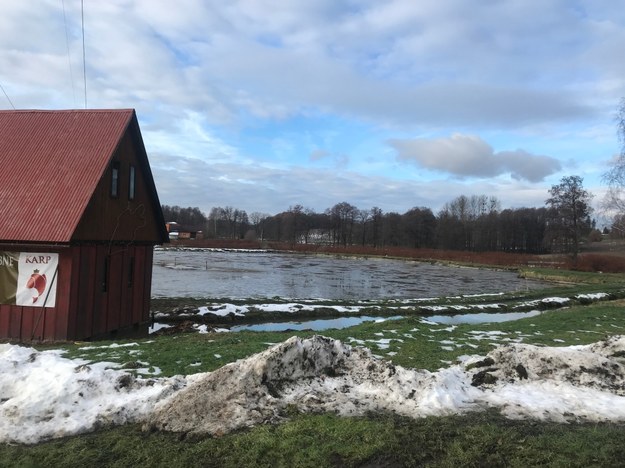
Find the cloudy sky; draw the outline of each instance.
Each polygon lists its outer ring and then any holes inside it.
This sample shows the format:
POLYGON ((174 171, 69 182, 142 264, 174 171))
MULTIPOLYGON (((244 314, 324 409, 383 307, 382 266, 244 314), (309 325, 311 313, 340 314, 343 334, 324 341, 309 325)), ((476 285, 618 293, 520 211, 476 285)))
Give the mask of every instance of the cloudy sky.
POLYGON ((625 96, 625 8, 614 0, 300 0, 134 0, 84 1, 84 57, 80 0, 3 0, 0 21, 0 108, 85 108, 85 75, 88 108, 136 108, 162 204, 200 207, 207 214, 212 207, 223 206, 274 214, 299 204, 320 212, 343 200, 361 208, 403 212, 415 206, 426 206, 436 211, 458 195, 495 195, 504 207, 543 206, 549 187, 567 175, 580 175, 598 200, 604 190, 600 177, 619 148, 614 118, 620 99, 625 96))

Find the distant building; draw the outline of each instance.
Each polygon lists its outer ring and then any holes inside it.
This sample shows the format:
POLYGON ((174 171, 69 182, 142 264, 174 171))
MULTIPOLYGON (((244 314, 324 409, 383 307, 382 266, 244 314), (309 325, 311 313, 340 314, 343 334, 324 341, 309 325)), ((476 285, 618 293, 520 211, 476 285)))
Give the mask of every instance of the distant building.
POLYGON ((138 123, 134 110, 97 110, 25 111, 0 111, 0 303, 0 339, 27 341, 81 340, 115 335, 119 332, 141 330, 148 320, 152 273, 153 245, 169 241, 164 220, 138 123))
POLYGON ((169 235, 169 239, 172 240, 203 239, 203 231, 192 228, 193 227, 183 226, 174 221, 166 223, 166 229, 169 235))
POLYGON ((312 229, 303 234, 301 234, 298 238, 297 242, 301 244, 332 245, 332 231, 325 229, 312 229))

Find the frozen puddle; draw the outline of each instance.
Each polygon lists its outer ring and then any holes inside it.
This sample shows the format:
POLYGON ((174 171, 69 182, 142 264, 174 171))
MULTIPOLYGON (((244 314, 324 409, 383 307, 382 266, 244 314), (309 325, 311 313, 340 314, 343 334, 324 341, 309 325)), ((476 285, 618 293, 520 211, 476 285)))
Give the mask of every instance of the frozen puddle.
POLYGON ((403 318, 402 316, 383 317, 361 316, 356 317, 345 317, 333 319, 321 319, 297 322, 293 321, 285 322, 262 323, 258 324, 234 326, 229 329, 233 332, 242 331, 276 331, 299 330, 306 330, 321 331, 331 329, 342 329, 361 324, 362 323, 372 321, 379 323, 389 320, 395 320, 403 318))
POLYGON ((0 345, 0 442, 36 443, 42 440, 85 432, 107 425, 142 422, 146 430, 161 430, 197 434, 221 435, 258 424, 280 422, 295 407, 302 412, 330 412, 345 416, 360 416, 372 411, 390 411, 414 418, 464 413, 494 407, 510 418, 532 418, 557 422, 580 421, 625 421, 625 336, 616 336, 589 346, 549 347, 515 344, 497 347, 486 356, 463 356, 459 363, 435 372, 403 368, 374 357, 368 349, 350 346, 321 335, 306 339, 293 337, 251 357, 228 364, 213 372, 173 378, 136 379, 124 371, 109 368, 105 363, 87 364, 83 361, 63 358, 58 351, 39 351, 14 345, 0 345))
MULTIPOLYGON (((397 320, 405 317, 397 315, 388 317, 376 316, 353 316, 328 319, 320 319, 301 321, 272 322, 231 326, 229 330, 233 332, 246 331, 265 331, 270 332, 294 330, 298 331, 305 330, 322 331, 332 329, 342 329, 373 321, 379 323, 391 320, 397 320)), ((540 310, 528 312, 486 313, 429 316, 422 319, 434 324, 458 324, 465 323, 469 324, 492 323, 498 323, 532 317, 541 314, 540 310)), ((149 330, 151 333, 167 326, 166 324, 156 324, 157 328, 149 330)))
POLYGON ((447 324, 451 325, 462 324, 498 323, 517 320, 536 316, 541 314, 543 312, 536 310, 528 312, 517 312, 495 313, 481 313, 469 314, 447 315, 440 315, 425 317, 423 318, 429 321, 438 324, 447 324))

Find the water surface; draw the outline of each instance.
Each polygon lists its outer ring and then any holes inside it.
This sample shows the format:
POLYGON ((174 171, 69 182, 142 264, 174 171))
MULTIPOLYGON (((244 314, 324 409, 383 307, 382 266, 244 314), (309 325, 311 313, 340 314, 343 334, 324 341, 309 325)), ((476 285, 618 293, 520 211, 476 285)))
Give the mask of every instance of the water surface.
POLYGON ((304 321, 277 322, 235 326, 229 329, 234 332, 239 331, 275 331, 298 330, 307 330, 320 331, 332 329, 341 329, 346 328, 370 321, 381 322, 389 320, 394 320, 404 318, 400 316, 384 317, 356 316, 331 319, 320 319, 304 321))
MULTIPOLYGON (((232 331, 275 331, 298 330, 308 330, 321 331, 331 329, 341 329, 346 328, 370 321, 381 322, 405 318, 401 316, 383 317, 360 316, 356 317, 348 317, 332 319, 319 319, 315 320, 263 323, 258 324, 234 326, 229 329, 232 331)), ((424 321, 447 325, 464 324, 499 323, 531 317, 542 314, 540 311, 530 311, 528 312, 496 313, 473 313, 449 316, 441 315, 422 317, 424 321)))
POLYGON ((445 315, 440 315, 425 317, 423 319, 433 322, 452 325, 459 324, 470 324, 493 323, 498 323, 517 320, 536 316, 541 314, 543 312, 536 310, 526 312, 491 313, 473 313, 453 315, 449 316, 445 315))
POLYGON ((194 251, 156 250, 154 257, 152 295, 156 297, 202 297, 239 299, 254 298, 286 298, 301 299, 356 300, 407 299, 472 294, 489 294, 546 287, 545 283, 520 279, 515 272, 445 266, 422 262, 374 257, 364 258, 307 254, 295 254, 284 252, 194 251))

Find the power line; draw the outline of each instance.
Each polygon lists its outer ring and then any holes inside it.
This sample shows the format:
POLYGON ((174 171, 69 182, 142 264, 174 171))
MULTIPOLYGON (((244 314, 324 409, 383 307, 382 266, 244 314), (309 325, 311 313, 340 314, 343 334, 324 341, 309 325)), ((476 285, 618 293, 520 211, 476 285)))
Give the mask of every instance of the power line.
POLYGON ((10 104, 14 111, 16 109, 8 95, 5 90, 1 83, 0 84, 0 90, 1 88, 6 98, 10 104))
POLYGON ((81 0, 81 17, 82 37, 83 59, 83 67, 84 89, 84 96, 85 110, 87 107, 87 91, 86 68, 86 60, 85 45, 84 22, 84 0, 81 0))
POLYGON ((73 72, 71 60, 69 41, 69 36, 65 9, 64 0, 62 0, 63 14, 65 30, 68 61, 73 97, 74 106, 76 106, 76 96, 75 85, 73 76, 73 72))

